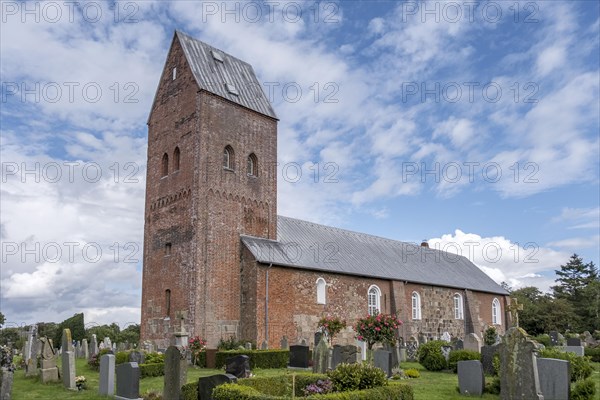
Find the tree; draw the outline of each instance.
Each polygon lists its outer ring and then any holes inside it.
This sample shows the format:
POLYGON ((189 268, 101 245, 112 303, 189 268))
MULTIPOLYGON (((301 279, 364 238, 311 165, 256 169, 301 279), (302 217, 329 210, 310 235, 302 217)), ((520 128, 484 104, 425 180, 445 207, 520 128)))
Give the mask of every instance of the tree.
POLYGON ((117 335, 116 342, 121 343, 125 343, 125 342, 133 344, 135 343, 139 343, 140 333, 140 324, 133 324, 128 326, 128 327, 124 329, 117 335))
POLYGON ((5 315, 4 317, 3 313, 0 312, 0 329, 5 322, 5 315))
POLYGON ((67 319, 60 323, 55 333, 54 340, 54 344, 58 347, 62 342, 62 334, 64 329, 70 329, 71 333, 72 340, 78 341, 82 340, 85 336, 84 316, 83 312, 75 315, 72 317, 67 319))

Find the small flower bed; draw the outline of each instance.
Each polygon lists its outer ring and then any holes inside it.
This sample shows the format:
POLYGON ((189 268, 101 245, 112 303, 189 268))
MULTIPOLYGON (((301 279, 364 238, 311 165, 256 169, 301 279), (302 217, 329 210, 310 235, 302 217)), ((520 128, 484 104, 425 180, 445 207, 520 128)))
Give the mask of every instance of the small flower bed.
POLYGON ((316 394, 325 394, 333 392, 333 385, 330 379, 325 380, 318 380, 317 382, 307 385, 303 390, 304 396, 308 396, 316 394))
POLYGON ((75 381, 77 389, 81 391, 86 389, 86 377, 84 376, 76 376, 75 381))

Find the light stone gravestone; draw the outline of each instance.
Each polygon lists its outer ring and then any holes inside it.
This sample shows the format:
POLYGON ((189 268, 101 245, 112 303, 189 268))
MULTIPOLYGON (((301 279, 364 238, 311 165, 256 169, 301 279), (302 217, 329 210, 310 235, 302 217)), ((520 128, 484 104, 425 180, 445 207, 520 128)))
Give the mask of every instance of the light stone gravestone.
POLYGON ((480 352, 481 348, 481 339, 474 333, 470 333, 465 337, 464 344, 464 349, 473 351, 480 352))
POLYGON ((246 350, 252 350, 252 343, 250 342, 246 342, 244 347, 245 347, 246 350))
POLYGON ((452 346, 446 345, 448 346, 442 346, 441 349, 442 354, 447 362, 448 362, 450 354, 450 353, 452 350, 453 349, 452 346))
POLYGON ((70 329, 63 329, 61 348, 62 354, 61 353, 62 365, 62 377, 63 385, 67 388, 71 390, 77 390, 76 387, 75 376, 76 378, 75 363, 75 355, 73 351, 72 339, 70 329))
POLYGON ((444 332, 441 337, 441 340, 449 342, 451 342, 451 336, 448 332, 444 332))
POLYGON ((86 338, 84 338, 81 343, 82 343, 82 358, 89 360, 89 347, 88 342, 86 338))
POLYGON ((280 342, 280 348, 283 349, 288 349, 289 347, 287 336, 283 336, 280 342))
POLYGON ((92 334, 92 337, 90 347, 90 356, 98 354, 99 350, 97 338, 96 334, 92 334))
POLYGON ((41 343, 41 360, 40 379, 42 383, 57 382, 59 381, 59 371, 56 362, 56 356, 51 342, 48 338, 44 337, 40 339, 41 343))
POLYGON ((583 356, 585 355, 585 351, 583 346, 560 346, 556 348, 564 352, 569 352, 574 353, 579 356, 583 356))
POLYGON ((140 371, 137 363, 124 363, 116 366, 116 394, 115 399, 120 400, 127 400, 131 399, 140 400, 139 391, 140 371))
POLYGON ((263 341, 261 345, 261 349, 263 350, 267 350, 268 349, 268 345, 267 341, 263 341))
POLYGON ((108 349, 112 349, 112 343, 110 337, 105 337, 103 341, 104 345, 104 347, 108 349))
POLYGON ((329 348, 327 344, 324 335, 320 341, 315 348, 313 352, 313 373, 318 373, 323 374, 327 372, 329 365, 330 357, 329 348))
POLYGON ((512 327, 507 332, 503 338, 500 347, 501 400, 525 399, 530 400, 544 400, 540 390, 539 377, 537 369, 536 355, 537 345, 533 341, 529 340, 525 331, 516 327, 512 327))
POLYGON ((25 359, 25 376, 29 377, 38 376, 38 362, 37 358, 38 348, 37 325, 32 325, 29 330, 27 343, 26 344, 26 349, 24 357, 25 359))
POLYGON ((570 378, 571 378, 569 361, 563 360, 545 358, 537 358, 537 365, 539 376, 541 392, 545 400, 570 400, 570 378))
POLYGON ((106 354, 101 356, 100 361, 99 393, 102 395, 113 396, 115 388, 115 356, 111 354, 106 354))
POLYGON ((164 381, 163 400, 180 400, 181 394, 181 387, 187 383, 187 361, 180 351, 178 347, 170 346, 166 351, 164 359, 165 364, 164 369, 165 374, 164 377, 164 381))
POLYGON ((485 379, 482 365, 480 361, 476 360, 469 360, 467 361, 458 361, 457 366, 458 374, 459 390, 462 395, 477 396, 482 396, 485 385, 485 379))

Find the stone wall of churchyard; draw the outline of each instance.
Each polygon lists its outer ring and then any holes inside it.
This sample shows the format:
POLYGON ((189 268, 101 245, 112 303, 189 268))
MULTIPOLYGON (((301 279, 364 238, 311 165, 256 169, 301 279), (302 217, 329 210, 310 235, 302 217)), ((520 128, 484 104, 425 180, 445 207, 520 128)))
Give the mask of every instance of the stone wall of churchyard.
POLYGON ((186 330, 192 335, 207 338, 209 347, 215 347, 221 337, 239 336, 240 306, 240 234, 276 238, 276 177, 274 170, 276 159, 277 121, 198 89, 181 48, 176 40, 168 57, 149 122, 148 161, 141 339, 166 344, 180 323, 175 320, 178 312, 184 312, 186 330), (247 176, 246 161, 251 152, 257 157, 257 176, 247 176), (224 146, 231 146, 233 167, 230 171, 223 168, 224 146), (180 172, 171 172, 175 146, 180 148, 180 172), (162 176, 162 159, 164 152, 169 155, 170 170, 166 177, 162 176), (166 289, 170 290, 170 322, 166 317, 166 289), (170 243, 170 255, 166 256, 167 243, 170 243), (173 80, 173 68, 178 69, 173 80))

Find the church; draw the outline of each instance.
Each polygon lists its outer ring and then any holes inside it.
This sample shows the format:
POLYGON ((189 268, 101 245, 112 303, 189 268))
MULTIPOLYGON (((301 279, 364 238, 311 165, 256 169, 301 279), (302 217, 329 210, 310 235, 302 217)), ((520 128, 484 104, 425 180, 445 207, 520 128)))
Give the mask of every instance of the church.
POLYGON ((141 320, 141 340, 154 342, 159 347, 167 347, 174 335, 184 329, 191 336, 199 336, 207 340, 209 348, 215 348, 220 339, 234 338, 278 348, 283 335, 293 344, 304 339, 310 344, 320 318, 329 315, 345 319, 349 326, 337 338, 338 343, 357 343, 350 326, 359 318, 374 313, 396 314, 403 322, 399 334, 405 341, 412 337, 422 340, 451 336, 461 338, 470 333, 480 334, 490 325, 503 334, 507 325, 508 293, 466 258, 429 248, 426 242, 416 245, 277 215, 277 117, 251 65, 182 32, 175 31, 148 119, 148 141, 141 320))

